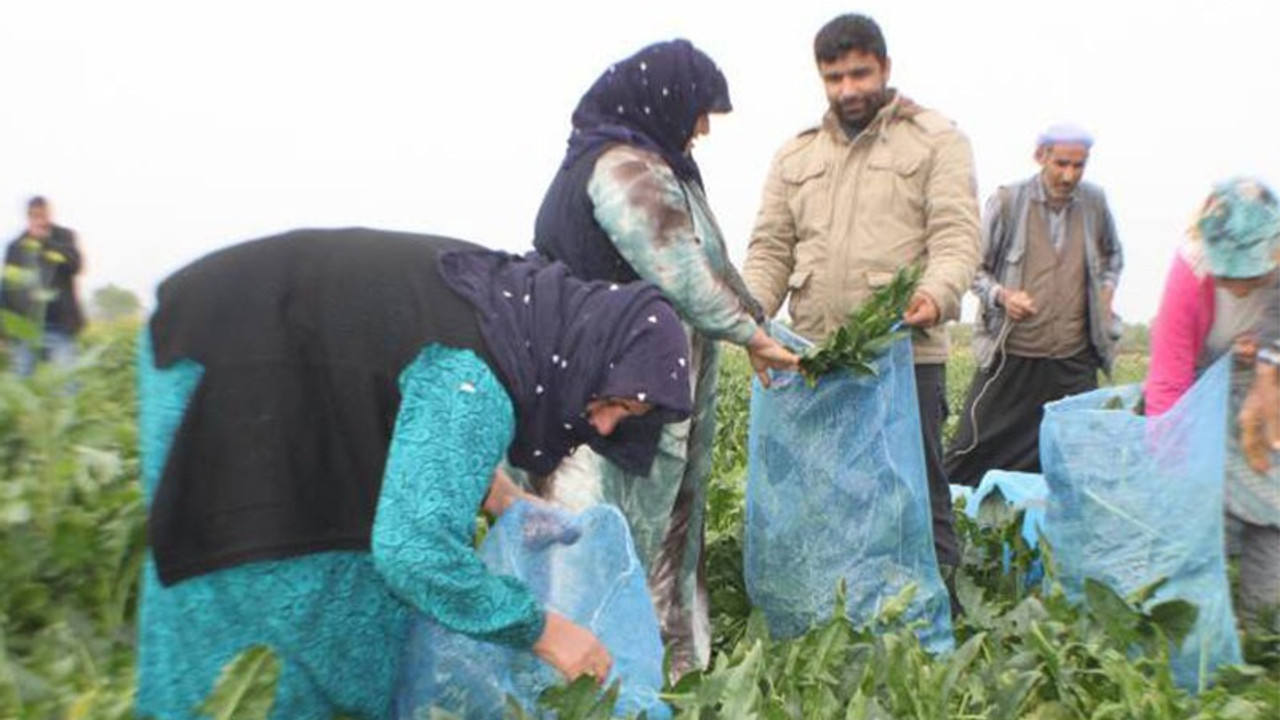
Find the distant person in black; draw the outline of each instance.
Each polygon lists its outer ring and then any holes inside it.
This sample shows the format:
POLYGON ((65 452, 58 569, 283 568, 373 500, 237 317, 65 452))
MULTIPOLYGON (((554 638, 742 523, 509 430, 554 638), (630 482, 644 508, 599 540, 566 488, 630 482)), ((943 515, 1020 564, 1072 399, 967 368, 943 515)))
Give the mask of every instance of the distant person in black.
POLYGON ((71 364, 75 357, 75 337, 84 326, 84 318, 77 294, 75 278, 83 266, 74 231, 53 223, 50 204, 46 198, 37 195, 27 202, 27 229, 9 244, 6 251, 0 302, 4 310, 2 327, 4 336, 10 343, 14 370, 25 377, 32 372, 37 362, 46 361, 61 365, 71 364))

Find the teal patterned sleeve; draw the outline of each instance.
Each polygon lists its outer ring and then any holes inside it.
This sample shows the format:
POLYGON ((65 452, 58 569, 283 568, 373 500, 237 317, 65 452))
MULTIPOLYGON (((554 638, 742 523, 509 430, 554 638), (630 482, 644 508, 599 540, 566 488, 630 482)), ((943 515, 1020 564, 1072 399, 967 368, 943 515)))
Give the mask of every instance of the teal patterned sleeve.
POLYGON ((149 506, 157 488, 173 438, 184 416, 186 407, 203 373, 203 368, 195 361, 184 359, 165 369, 158 369, 154 363, 151 339, 148 327, 144 326, 139 332, 136 353, 136 363, 138 390, 138 427, 144 496, 149 506))
POLYGON ((723 241, 708 210, 701 206, 701 196, 689 195, 669 167, 656 155, 628 146, 618 146, 601 155, 587 187, 594 207, 594 216, 624 258, 640 277, 657 285, 689 324, 709 337, 745 345, 757 328, 749 310, 755 300, 741 297, 736 272, 730 264, 723 241))
POLYGON ((503 458, 514 433, 514 411, 507 393, 487 365, 471 352, 430 345, 400 375, 402 399, 387 460, 372 536, 373 563, 395 594, 445 628, 479 639, 516 647, 531 647, 542 633, 544 612, 529 590, 515 578, 490 574, 472 546, 477 513, 486 495, 496 467, 503 458))

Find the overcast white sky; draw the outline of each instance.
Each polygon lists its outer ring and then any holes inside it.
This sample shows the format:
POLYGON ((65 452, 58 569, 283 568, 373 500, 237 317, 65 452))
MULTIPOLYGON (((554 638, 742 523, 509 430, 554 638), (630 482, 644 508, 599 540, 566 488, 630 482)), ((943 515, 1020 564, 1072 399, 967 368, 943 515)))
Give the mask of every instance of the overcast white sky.
POLYGON ((1128 319, 1146 321, 1154 314, 1167 261, 1212 181, 1241 172, 1280 182, 1280 1, 1264 0, 923 2, 919 1, 715 3, 692 0, 489 2, 243 2, 5 0, 0 9, 0 233, 6 238, 22 231, 25 198, 36 192, 51 197, 58 221, 78 230, 88 263, 82 293, 111 282, 133 289, 149 304, 156 282, 178 266, 224 244, 297 227, 358 225, 448 234, 511 250, 526 250, 540 198, 561 157, 572 107, 606 65, 655 40, 687 37, 718 61, 728 78, 736 111, 715 121, 695 152, 734 259, 741 263, 769 159, 783 141, 818 120, 826 104, 812 60, 811 37, 824 22, 843 11, 865 11, 881 22, 893 63, 892 85, 954 119, 973 141, 982 201, 997 185, 1033 174, 1032 145, 1038 129, 1065 118, 1087 125, 1098 138, 1086 177, 1107 189, 1128 257, 1116 308, 1128 319))

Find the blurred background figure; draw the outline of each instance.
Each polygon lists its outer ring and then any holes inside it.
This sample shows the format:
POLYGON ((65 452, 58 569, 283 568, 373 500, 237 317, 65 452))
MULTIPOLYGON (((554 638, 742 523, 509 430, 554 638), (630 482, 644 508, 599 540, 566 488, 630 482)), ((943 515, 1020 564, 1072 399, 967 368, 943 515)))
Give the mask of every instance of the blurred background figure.
POLYGON ((75 338, 84 325, 84 318, 76 287, 76 277, 82 269, 82 259, 73 230, 52 223, 52 207, 46 198, 36 195, 27 202, 27 229, 7 246, 2 282, 3 332, 10 345, 15 371, 26 377, 32 372, 38 362, 46 361, 62 365, 69 365, 75 359, 75 338))

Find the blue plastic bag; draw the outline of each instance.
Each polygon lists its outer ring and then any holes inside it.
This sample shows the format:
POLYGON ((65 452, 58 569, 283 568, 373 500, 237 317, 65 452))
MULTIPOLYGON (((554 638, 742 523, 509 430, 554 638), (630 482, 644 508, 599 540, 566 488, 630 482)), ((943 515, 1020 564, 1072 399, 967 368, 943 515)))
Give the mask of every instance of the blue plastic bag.
POLYGON ((1172 668, 1179 684, 1192 691, 1205 687, 1216 667, 1240 662, 1241 657, 1231 605, 1224 550, 1224 473, 1230 357, 1212 365, 1170 411, 1158 417, 1141 417, 1130 411, 1142 393, 1137 385, 1102 389, 1046 405, 1041 432, 1041 458, 1051 497, 1042 526, 1067 596, 1081 600, 1085 579, 1095 579, 1126 596, 1161 578, 1169 579, 1150 601, 1156 603, 1176 598, 1196 604, 1199 613, 1194 629, 1172 656, 1172 668))
MULTIPOLYGON (((1023 541, 1031 548, 1037 548, 1049 497, 1049 488, 1042 474, 1000 470, 989 470, 967 500, 965 511, 969 517, 979 521, 986 514, 989 503, 998 502, 1010 512, 1023 511, 1023 516, 1020 531, 1023 541)), ((1031 564, 1023 581, 1025 588, 1038 583, 1043 579, 1043 564, 1037 556, 1031 564)), ((1011 549, 1006 546, 1003 560, 1005 571, 1009 570, 1011 549)))
POLYGON ((1021 534, 1028 546, 1035 547, 1038 543, 1038 538, 1047 506, 1049 490, 1043 475, 1031 473, 999 470, 990 470, 984 475, 980 484, 968 498, 965 511, 969 517, 977 519, 985 501, 997 495, 1013 510, 1020 510, 1024 512, 1021 534))
POLYGON ((957 506, 961 500, 965 500, 967 508, 967 503, 971 502, 973 494, 975 488, 966 485, 952 484, 949 487, 952 504, 957 506))
MULTIPOLYGON (((832 617, 838 583, 843 580, 847 595, 846 615, 858 626, 873 625, 884 603, 913 583, 917 589, 903 619, 916 624, 923 647, 936 653, 954 647, 948 595, 940 575, 935 554, 910 340, 902 338, 875 362, 876 376, 856 376, 849 372, 827 374, 811 389, 797 373, 776 373, 770 390, 754 384, 751 402, 744 567, 746 586, 753 605, 762 610, 774 637, 791 638, 832 617)), ((775 329, 783 343, 799 346, 806 343, 775 329)))
MULTIPOLYGON (((616 712, 620 717, 645 711, 651 720, 670 719, 670 709, 657 697, 663 685, 663 650, 657 620, 645 582, 645 572, 637 558, 625 519, 617 509, 608 505, 593 506, 577 516, 548 506, 519 502, 507 510, 491 530, 478 551, 491 572, 520 578, 546 607, 593 631, 611 653, 615 664, 607 682, 622 681, 616 712)), ((468 720, 500 720, 508 694, 531 713, 541 692, 563 680, 555 670, 532 653, 475 640, 443 629, 424 617, 414 619, 396 698, 395 719, 406 720, 428 718, 434 706, 468 720)))

